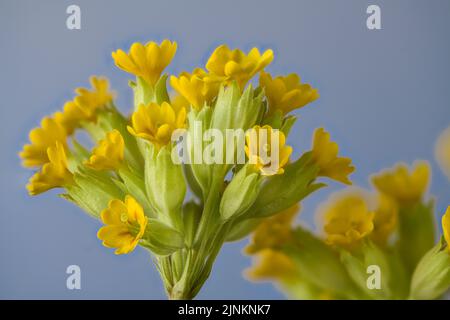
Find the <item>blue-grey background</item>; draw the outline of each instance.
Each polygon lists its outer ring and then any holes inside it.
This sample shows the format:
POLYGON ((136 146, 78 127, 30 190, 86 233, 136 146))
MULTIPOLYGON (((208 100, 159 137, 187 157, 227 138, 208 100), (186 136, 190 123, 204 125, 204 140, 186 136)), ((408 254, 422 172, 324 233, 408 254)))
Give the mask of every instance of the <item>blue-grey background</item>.
MULTIPOLYGON (((358 168, 352 179, 357 185, 368 187, 368 175, 402 160, 410 163, 417 159, 430 160, 433 168, 431 193, 436 197, 439 217, 450 202, 450 183, 439 170, 433 156, 434 143, 439 133, 450 124, 450 0, 394 1, 366 0, 218 1, 110 1, 96 0, 46 1, 0 0, 0 169, 0 298, 57 298, 68 299, 91 298, 165 298, 158 274, 147 255, 141 248, 127 256, 115 256, 112 250, 105 249, 95 235, 100 223, 92 220, 78 208, 56 197, 58 192, 54 191, 32 198, 27 195, 25 185, 31 173, 21 167, 17 154, 27 139, 28 131, 39 124, 41 118, 61 107, 65 101, 72 98, 75 87, 88 85, 88 77, 93 74, 107 76, 118 93, 118 105, 129 111, 132 96, 126 82, 131 77, 115 67, 109 53, 118 48, 128 49, 131 42, 168 39, 178 41, 179 51, 167 71, 177 73, 202 64, 217 45, 224 43, 247 50, 254 46, 275 49, 275 60, 267 70, 276 74, 295 72, 320 90, 321 99, 297 112, 299 120, 289 140, 298 154, 309 147, 313 129, 323 125, 341 145, 341 153, 351 157, 358 168), (80 5, 82 13, 82 29, 74 32, 66 28, 66 7, 71 4, 80 5), (382 11, 382 30, 371 31, 366 28, 366 9, 369 4, 378 4, 382 11), (80 265, 82 272, 82 290, 66 290, 66 267, 72 264, 80 265)), ((247 240, 225 245, 199 298, 284 298, 271 284, 253 284, 242 278, 242 272, 251 262, 241 252, 247 240)), ((343 187, 331 182, 331 187, 318 192, 304 203, 302 220, 314 228, 314 209, 333 191, 343 187)))

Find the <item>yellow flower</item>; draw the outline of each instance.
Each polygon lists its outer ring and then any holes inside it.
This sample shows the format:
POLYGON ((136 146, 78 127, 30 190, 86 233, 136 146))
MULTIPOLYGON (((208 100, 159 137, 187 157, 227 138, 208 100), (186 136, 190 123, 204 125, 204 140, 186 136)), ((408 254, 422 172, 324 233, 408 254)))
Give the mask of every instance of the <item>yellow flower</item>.
POLYGON ((171 76, 170 81, 172 87, 188 101, 192 105, 194 109, 198 110, 202 108, 205 103, 210 104, 217 95, 219 90, 220 84, 219 82, 215 82, 205 81, 207 74, 202 68, 196 68, 192 74, 185 72, 181 73, 178 78, 174 76, 171 76))
POLYGON ((186 115, 186 109, 182 108, 177 113, 169 103, 164 102, 160 105, 155 103, 151 103, 147 105, 140 105, 137 111, 133 113, 131 118, 132 126, 128 126, 128 130, 131 134, 145 139, 155 144, 158 148, 169 143, 171 140, 171 135, 176 129, 185 127, 186 115))
POLYGON ((378 205, 375 211, 374 219, 373 221, 374 225, 374 229, 370 236, 377 243, 384 246, 387 242, 390 236, 395 229, 397 225, 398 221, 398 207, 396 203, 391 198, 386 196, 382 194, 378 194, 378 205))
POLYGON ((66 131, 62 125, 61 125, 52 118, 46 117, 41 122, 41 127, 32 129, 29 134, 29 139, 31 143, 24 146, 23 151, 19 155, 23 160, 23 165, 26 167, 35 167, 43 165, 49 161, 47 150, 50 146, 53 146, 57 142, 61 143, 64 146, 66 146, 66 131))
POLYGON ((61 144, 58 140, 54 145, 48 148, 47 151, 49 162, 43 165, 41 171, 32 176, 27 187, 27 189, 30 195, 36 195, 44 192, 50 189, 58 187, 62 187, 72 182, 72 173, 68 170, 65 149, 62 143, 61 144))
POLYGON ((448 206, 447 210, 443 217, 442 218, 442 226, 444 238, 447 244, 447 247, 450 251, 450 206, 448 206))
POLYGON ((123 161, 124 157, 124 140, 119 131, 115 129, 110 132, 108 132, 103 140, 99 141, 98 146, 93 149, 92 154, 88 161, 85 162, 85 165, 96 170, 113 170, 119 168, 123 161))
POLYGON ((298 277, 298 272, 294 263, 288 256, 281 252, 270 249, 265 249, 257 254, 256 259, 257 263, 256 263, 250 268, 246 270, 246 274, 248 278, 254 281, 269 280, 273 279, 278 280, 284 282, 298 277))
POLYGON ((142 206, 132 197, 127 195, 124 202, 117 199, 111 200, 108 207, 101 214, 101 220, 106 225, 99 229, 97 236, 102 241, 104 246, 110 248, 116 248, 115 254, 127 254, 134 250, 138 243, 145 233, 148 219, 144 214, 142 206))
POLYGON ((144 45, 140 43, 133 43, 128 54, 121 50, 112 53, 112 56, 117 67, 127 72, 143 78, 148 83, 151 85, 155 85, 164 69, 169 65, 175 54, 177 49, 177 43, 165 40, 159 45, 154 42, 150 42, 144 45))
POLYGON ((228 85, 232 80, 236 80, 241 89, 245 87, 246 83, 258 72, 262 70, 273 61, 273 50, 266 50, 262 55, 257 48, 254 48, 247 54, 238 49, 231 50, 225 45, 221 45, 213 52, 206 65, 206 69, 212 74, 209 78, 210 81, 223 81, 228 85))
POLYGON ((293 148, 285 145, 285 136, 283 132, 274 129, 268 125, 261 127, 257 125, 246 133, 246 142, 245 151, 249 159, 249 163, 254 165, 256 169, 260 171, 262 175, 266 175, 267 176, 285 173, 283 168, 288 162, 293 148))
POLYGON ((73 101, 69 101, 64 104, 63 111, 56 112, 54 115, 54 120, 65 128, 68 135, 71 135, 79 125, 81 120, 86 120, 88 116, 84 112, 84 111, 78 104, 73 101))
POLYGON ((284 210, 269 218, 264 219, 255 230, 251 238, 250 243, 245 249, 246 254, 254 254, 264 249, 270 248, 271 249, 282 246, 290 241, 292 234, 291 228, 295 217, 299 211, 300 206, 297 204, 285 210, 284 210))
POLYGON ((324 211, 324 230, 326 234, 326 243, 347 247, 351 247, 363 238, 371 233, 374 228, 374 213, 369 210, 366 200, 361 194, 355 193, 349 193, 340 195, 330 201, 324 211))
POLYGON ((89 79, 92 87, 91 90, 84 88, 78 88, 74 91, 79 95, 73 101, 82 109, 83 115, 86 120, 92 121, 96 119, 96 111, 99 109, 104 107, 113 100, 113 93, 109 91, 109 84, 108 80, 104 78, 100 78, 93 76, 89 79))
POLYGON ((435 151, 436 159, 438 163, 443 171, 447 176, 450 180, 450 127, 449 127, 441 134, 437 141, 435 151))
POLYGON ((259 81, 262 88, 263 86, 269 105, 269 112, 272 113, 276 110, 281 110, 284 115, 295 109, 300 108, 313 101, 319 98, 318 90, 313 88, 308 84, 302 84, 297 74, 291 74, 284 77, 280 76, 273 78, 269 73, 261 72, 259 81))
POLYGON ((393 198, 400 204, 410 205, 421 200, 427 189, 430 177, 430 168, 427 162, 420 162, 415 164, 410 173, 408 167, 404 164, 399 164, 392 169, 386 170, 372 177, 372 181, 376 188, 382 193, 393 198))
POLYGON ((351 159, 344 157, 338 157, 339 148, 337 143, 330 141, 330 133, 325 132, 323 128, 315 129, 313 140, 312 153, 312 159, 320 167, 319 175, 328 177, 346 184, 352 184, 348 177, 355 169, 351 164, 351 159))
POLYGON ((178 94, 172 94, 170 98, 171 103, 170 103, 175 112, 178 113, 180 110, 184 108, 184 109, 189 110, 190 106, 190 103, 182 95, 178 94))

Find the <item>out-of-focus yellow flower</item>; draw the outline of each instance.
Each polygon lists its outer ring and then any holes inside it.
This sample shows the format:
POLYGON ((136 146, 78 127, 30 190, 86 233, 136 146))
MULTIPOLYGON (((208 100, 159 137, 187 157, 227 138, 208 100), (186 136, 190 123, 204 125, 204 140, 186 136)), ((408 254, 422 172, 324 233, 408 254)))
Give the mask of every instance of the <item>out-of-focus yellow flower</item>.
POLYGON ((295 74, 291 74, 286 76, 280 76, 273 78, 269 73, 261 72, 259 81, 261 87, 263 87, 269 103, 269 112, 272 113, 277 110, 281 110, 284 115, 295 109, 300 108, 313 101, 319 98, 318 90, 311 87, 311 85, 301 83, 299 76, 295 74))
POLYGON ((357 242, 371 233, 374 228, 374 213, 369 210, 366 200, 363 196, 357 193, 346 193, 348 194, 343 194, 331 200, 324 210, 324 230, 326 234, 326 242, 330 244, 346 247, 351 247, 357 243, 357 242))
POLYGON ((246 254, 254 254, 264 249, 279 247, 289 242, 292 236, 292 224, 296 215, 300 211, 300 206, 297 204, 269 218, 267 218, 260 223, 252 235, 249 245, 245 249, 246 254))
POLYGON ((298 273, 295 265, 293 261, 288 256, 281 252, 270 249, 264 249, 258 253, 255 258, 256 262, 252 267, 246 270, 246 275, 249 279, 254 281, 271 280, 277 280, 283 282, 291 280, 289 279, 294 279, 298 277, 298 273))
POLYGON ((399 164, 395 167, 381 172, 373 176, 371 180, 376 188, 378 190, 382 193, 395 199, 398 203, 407 205, 412 204, 421 200, 427 189, 430 177, 430 165, 426 162, 420 162, 415 164, 410 173, 408 167, 404 164, 399 164))
POLYGON ((107 133, 105 138, 99 142, 97 146, 93 149, 91 157, 85 163, 85 165, 96 170, 112 170, 116 169, 120 167, 123 161, 124 157, 124 140, 119 131, 115 129, 112 131, 107 133))
POLYGON ((30 131, 29 136, 30 144, 25 145, 19 155, 23 160, 23 165, 26 167, 37 167, 49 162, 47 150, 50 146, 54 146, 55 142, 59 142, 64 146, 66 146, 66 131, 63 126, 52 118, 46 117, 41 122, 41 127, 35 128, 30 131))
POLYGON ((103 246, 110 248, 116 248, 115 254, 127 254, 134 250, 140 240, 143 236, 145 232, 148 220, 144 213, 142 206, 132 197, 127 195, 124 202, 117 199, 111 200, 108 207, 101 214, 101 220, 105 225, 97 233, 98 238, 103 241, 103 246))
POLYGON ((213 52, 206 65, 206 69, 210 72, 209 80, 224 82, 228 84, 235 79, 241 89, 245 87, 246 83, 258 72, 262 70, 273 61, 273 50, 266 50, 262 55, 257 48, 254 48, 247 54, 238 49, 231 50, 225 45, 221 45, 213 52))
POLYGON ((155 144, 158 148, 168 144, 171 140, 171 136, 174 130, 181 128, 185 128, 186 116, 186 109, 182 108, 177 113, 169 103, 164 102, 160 105, 155 103, 151 103, 147 105, 140 105, 137 111, 133 113, 131 118, 132 126, 128 126, 128 131, 135 136, 143 138, 155 144))
POLYGON ((32 176, 27 187, 27 189, 30 195, 36 195, 44 192, 50 189, 63 186, 72 182, 72 173, 68 169, 67 164, 67 160, 65 152, 65 147, 57 140, 53 146, 48 147, 47 151, 49 162, 43 165, 41 171, 32 176))
POLYGON ((322 128, 317 128, 314 133, 312 151, 312 159, 320 167, 319 175, 328 177, 346 184, 352 184, 348 177, 355 169, 351 164, 351 159, 344 157, 338 157, 339 148, 337 143, 330 140, 330 134, 322 128))
POLYGON ((286 139, 284 133, 278 130, 275 130, 267 124, 262 127, 257 125, 246 133, 246 142, 245 151, 249 159, 249 163, 254 165, 256 169, 260 171, 262 175, 266 175, 267 176, 285 173, 283 168, 288 162, 292 151, 292 147, 285 145, 286 139))
POLYGON ((121 50, 120 49, 112 53, 112 57, 117 67, 127 72, 143 78, 148 83, 151 85, 155 85, 164 69, 170 64, 177 50, 177 42, 172 42, 166 39, 159 45, 154 42, 149 42, 144 45, 141 43, 133 43, 128 54, 121 50))
POLYGON ((205 103, 210 104, 213 99, 217 96, 220 86, 220 82, 208 81, 204 81, 207 74, 204 70, 200 68, 196 68, 192 74, 185 72, 181 73, 178 78, 174 76, 171 76, 170 81, 172 87, 181 95, 192 105, 194 109, 198 110, 202 108, 205 103))
POLYGON ((172 94, 170 98, 170 103, 175 112, 178 113, 181 109, 185 108, 183 109, 189 110, 190 108, 190 104, 188 100, 181 95, 179 94, 172 94))
POLYGON ((54 115, 54 120, 65 128, 67 134, 70 135, 79 127, 82 121, 96 121, 97 110, 101 109, 108 105, 113 99, 114 94, 109 89, 109 83, 107 79, 94 76, 90 77, 91 89, 83 88, 78 88, 74 91, 78 94, 73 100, 65 103, 62 111, 56 112, 54 115))
POLYGON ((446 211, 446 212, 442 218, 442 226, 444 238, 447 244, 447 247, 449 251, 450 249, 450 206, 449 206, 446 211))
POLYGON ((447 176, 450 180, 450 127, 449 127, 441 134, 437 141, 435 151, 436 159, 438 163, 443 171, 447 176))
POLYGON ((100 78, 93 75, 90 79, 91 86, 91 90, 86 88, 78 88, 74 91, 79 95, 73 101, 82 109, 83 115, 85 119, 91 121, 96 119, 96 111, 99 109, 104 107, 113 100, 113 93, 109 89, 109 81, 105 78, 100 78))
POLYGON ((374 229, 370 236, 375 242, 381 245, 385 245, 387 242, 390 236, 395 229, 397 225, 398 219, 398 207, 396 203, 393 199, 382 194, 378 194, 378 204, 375 210, 375 214, 373 222, 374 224, 374 229))
POLYGON ((71 135, 79 125, 81 120, 86 120, 88 116, 84 112, 82 108, 78 104, 73 101, 69 101, 64 104, 63 111, 55 112, 54 117, 55 121, 62 125, 66 130, 67 135, 71 135))

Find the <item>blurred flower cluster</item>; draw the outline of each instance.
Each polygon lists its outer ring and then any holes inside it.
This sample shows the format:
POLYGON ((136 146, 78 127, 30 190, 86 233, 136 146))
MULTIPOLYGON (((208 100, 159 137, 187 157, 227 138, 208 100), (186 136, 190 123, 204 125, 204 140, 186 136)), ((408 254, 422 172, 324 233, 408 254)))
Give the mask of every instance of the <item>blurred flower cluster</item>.
MULTIPOLYGON (((351 187, 331 195, 316 213, 322 233, 315 234, 294 223, 299 209, 298 204, 263 221, 256 229, 245 252, 254 256, 254 264, 245 274, 253 281, 273 281, 289 298, 296 299, 436 299, 442 297, 450 286, 450 206, 442 218, 443 236, 437 240, 435 220, 434 200, 427 197, 427 191, 430 180, 431 170, 428 162, 417 162, 410 168, 402 163, 372 176, 373 191, 351 187)), ((440 139, 439 148, 450 150, 450 139, 440 139)), ((440 158, 444 170, 450 166, 449 158, 444 156, 440 158)))
MULTIPOLYGON (((338 201, 328 212, 326 218, 327 244, 301 231, 289 231, 290 223, 295 213, 291 208, 310 194, 326 185, 317 180, 323 177, 350 184, 349 176, 354 170, 350 159, 338 156, 338 146, 324 129, 318 128, 313 135, 311 150, 304 151, 296 160, 292 155, 293 150, 286 141, 297 118, 289 113, 314 101, 319 97, 318 91, 295 75, 273 76, 263 71, 274 59, 271 49, 262 53, 255 47, 247 53, 223 45, 214 50, 204 67, 169 77, 164 71, 175 56, 177 43, 165 40, 160 43, 134 43, 127 52, 119 50, 112 53, 115 66, 136 77, 129 84, 135 95, 129 114, 122 114, 114 103, 115 94, 110 91, 108 80, 102 77, 91 77, 91 88, 77 88, 73 99, 67 102, 61 110, 43 119, 39 127, 30 131, 29 141, 20 154, 24 166, 36 170, 26 187, 31 195, 37 195, 54 188, 62 189, 61 197, 75 204, 105 225, 97 233, 105 248, 114 248, 116 254, 128 254, 140 245, 151 253, 169 297, 173 299, 189 299, 195 297, 210 274, 214 261, 224 242, 241 239, 257 229, 250 252, 261 254, 279 265, 284 277, 297 281, 297 271, 288 255, 275 249, 287 244, 286 250, 299 253, 298 260, 310 263, 310 273, 315 264, 320 267, 313 272, 335 267, 344 274, 344 267, 334 246, 357 250, 357 243, 369 238, 383 245, 397 224, 397 209, 392 206, 384 197, 373 213, 363 198, 354 197, 338 201), (244 132, 241 145, 227 135, 229 130, 244 132), (310 248, 309 256, 302 257, 298 246, 310 248), (90 142, 80 139, 79 132, 88 133, 90 142), (213 132, 213 136, 198 135, 198 131, 213 132), (227 162, 220 156, 222 149, 226 149, 227 162), (259 75, 259 84, 250 82, 259 75), (351 205, 352 211, 344 212, 351 205), (331 260, 329 265, 323 258, 331 260)), ((400 194, 398 199, 411 201, 411 217, 430 214, 430 205, 419 201, 422 189, 413 194, 400 194)), ((415 263, 433 241, 429 225, 420 223, 426 242, 411 255, 403 239, 403 256, 415 263)), ((392 193, 390 180, 396 177, 381 176, 377 184, 380 190, 392 193)), ((327 278, 316 273, 316 282, 325 281, 317 289, 328 286, 327 278)), ((347 251, 349 263, 358 263, 353 251, 347 251)), ((330 294, 343 294, 339 288, 329 287, 330 294)), ((427 183, 423 171, 416 179, 427 183)), ((349 276, 338 278, 345 285, 349 276)))

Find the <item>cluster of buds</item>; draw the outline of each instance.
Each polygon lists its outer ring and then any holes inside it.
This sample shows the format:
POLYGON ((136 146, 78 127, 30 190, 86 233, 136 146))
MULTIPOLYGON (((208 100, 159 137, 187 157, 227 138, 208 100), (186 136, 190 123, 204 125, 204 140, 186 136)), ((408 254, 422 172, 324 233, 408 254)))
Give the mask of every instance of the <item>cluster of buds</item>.
POLYGON ((311 150, 305 152, 297 159, 292 159, 292 148, 285 143, 296 118, 290 112, 311 103, 319 97, 317 90, 302 82, 296 74, 273 77, 263 70, 274 60, 271 49, 261 53, 256 47, 247 53, 223 45, 215 49, 204 68, 171 76, 162 73, 176 55, 177 44, 166 39, 161 43, 134 43, 128 53, 119 49, 111 54, 116 66, 137 77, 129 83, 135 95, 130 117, 120 113, 114 103, 114 97, 105 78, 91 77, 92 89, 77 88, 75 98, 65 104, 63 110, 43 120, 41 126, 30 131, 30 144, 26 145, 20 155, 24 165, 39 170, 31 178, 27 188, 32 196, 54 188, 63 188, 62 197, 74 203, 105 225, 97 232, 105 247, 114 248, 116 254, 127 254, 139 246, 151 251, 169 297, 173 299, 190 299, 197 294, 208 277, 215 259, 223 244, 247 236, 264 220, 292 206, 325 185, 316 181, 323 176, 350 185, 348 175, 354 170, 350 159, 338 156, 338 146, 321 127, 315 131, 311 150), (87 132, 95 145, 91 152, 76 138, 79 131, 87 132), (259 86, 252 85, 250 80, 259 74, 259 86), (168 89, 168 79, 173 90, 168 89))
POLYGON ((359 188, 351 187, 331 195, 329 200, 321 206, 318 212, 322 235, 316 235, 299 226, 294 226, 292 222, 299 208, 295 206, 265 221, 258 226, 246 253, 253 255, 257 258, 255 264, 248 272, 248 277, 256 281, 267 280, 274 281, 289 297, 299 299, 435 299, 441 297, 450 287, 450 206, 442 219, 443 235, 436 245, 435 240, 434 201, 425 199, 430 178, 430 165, 426 162, 417 162, 411 170, 403 163, 372 176, 373 192, 359 188))

